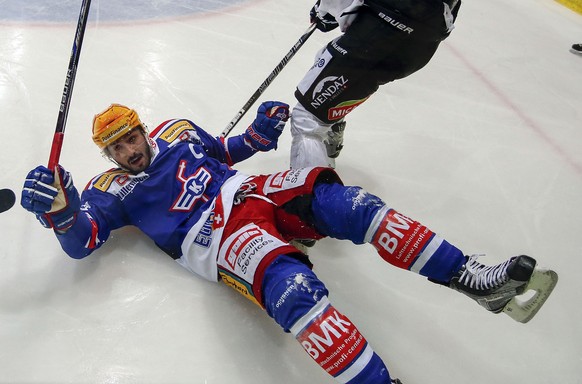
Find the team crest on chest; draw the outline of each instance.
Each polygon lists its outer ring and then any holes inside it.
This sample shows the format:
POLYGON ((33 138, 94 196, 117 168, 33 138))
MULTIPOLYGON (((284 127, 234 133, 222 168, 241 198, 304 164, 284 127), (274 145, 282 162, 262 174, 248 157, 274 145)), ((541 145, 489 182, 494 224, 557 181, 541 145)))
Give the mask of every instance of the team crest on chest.
POLYGON ((212 177, 209 171, 203 167, 197 169, 195 173, 189 176, 184 175, 187 162, 183 159, 179 165, 176 177, 182 184, 182 189, 179 196, 177 198, 171 208, 172 211, 190 211, 199 199, 206 201, 209 199, 205 196, 206 189, 212 178, 212 177))

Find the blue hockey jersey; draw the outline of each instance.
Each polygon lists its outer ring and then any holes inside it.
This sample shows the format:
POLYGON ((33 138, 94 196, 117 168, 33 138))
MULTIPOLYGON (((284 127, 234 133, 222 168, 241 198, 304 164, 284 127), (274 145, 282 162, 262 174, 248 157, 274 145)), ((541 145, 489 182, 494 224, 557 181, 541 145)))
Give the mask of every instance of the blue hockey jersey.
POLYGON ((216 258, 223 224, 227 219, 236 192, 247 176, 234 170, 229 166, 252 155, 257 152, 246 144, 242 135, 223 140, 213 137, 189 120, 171 120, 161 124, 150 135, 150 145, 152 149, 152 160, 148 168, 139 174, 132 174, 120 168, 110 170, 98 175, 91 180, 81 195, 81 210, 74 225, 66 233, 56 235, 64 249, 72 258, 83 258, 102 246, 113 230, 130 225, 136 226, 156 243, 156 245, 186 268, 210 280, 217 281, 216 258))

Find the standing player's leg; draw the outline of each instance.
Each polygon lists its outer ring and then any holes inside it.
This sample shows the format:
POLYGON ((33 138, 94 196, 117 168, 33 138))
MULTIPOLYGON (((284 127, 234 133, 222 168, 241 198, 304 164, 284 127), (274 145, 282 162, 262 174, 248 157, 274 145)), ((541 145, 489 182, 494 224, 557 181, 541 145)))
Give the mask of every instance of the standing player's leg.
MULTIPOLYGON (((429 35, 412 38, 405 32, 388 23, 367 7, 363 7, 354 21, 343 35, 332 41, 316 55, 315 63, 298 85, 295 94, 298 101, 291 114, 291 132, 292 136, 291 159, 291 168, 311 166, 335 166, 335 159, 343 145, 344 118, 355 108, 366 101, 382 85, 394 80, 403 78, 419 70, 429 62, 441 41, 429 35)), ((442 18, 442 12, 437 16, 442 18)))

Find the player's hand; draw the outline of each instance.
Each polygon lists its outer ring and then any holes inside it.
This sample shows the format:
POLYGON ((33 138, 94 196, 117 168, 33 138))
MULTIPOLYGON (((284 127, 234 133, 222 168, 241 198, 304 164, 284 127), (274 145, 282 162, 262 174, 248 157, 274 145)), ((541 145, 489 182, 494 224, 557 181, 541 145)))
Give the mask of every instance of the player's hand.
POLYGON ((318 0, 311 10, 310 13, 310 19, 312 24, 315 23, 317 29, 323 32, 328 32, 338 27, 338 23, 334 17, 328 13, 321 13, 319 10, 320 0, 318 0))
POLYGON ((29 172, 25 181, 21 196, 21 204, 23 208, 35 214, 42 225, 48 228, 52 228, 58 231, 65 231, 74 224, 78 212, 80 208, 80 200, 79 195, 73 183, 70 173, 66 171, 58 164, 56 173, 43 166, 39 166, 29 172))
POLYGON ((256 118, 253 122, 247 129, 244 135, 246 141, 255 149, 261 151, 267 151, 276 148, 278 139, 283 131, 285 124, 289 117, 289 105, 278 101, 268 101, 262 103, 258 109, 256 118))

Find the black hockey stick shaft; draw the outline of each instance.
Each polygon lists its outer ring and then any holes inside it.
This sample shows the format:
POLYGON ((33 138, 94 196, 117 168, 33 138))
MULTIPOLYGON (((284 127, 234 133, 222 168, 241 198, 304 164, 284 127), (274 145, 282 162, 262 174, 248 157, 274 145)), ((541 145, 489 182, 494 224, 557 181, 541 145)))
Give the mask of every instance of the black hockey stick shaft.
POLYGON ((234 127, 246 113, 250 107, 254 104, 261 95, 277 76, 312 34, 315 30, 316 26, 314 22, 299 39, 283 59, 279 63, 260 86, 249 99, 226 127, 221 134, 221 137, 226 137, 231 132, 234 127))
POLYGON ((53 138, 48 164, 48 169, 53 170, 58 163, 64 138, 64 133, 76 74, 87 20, 91 1, 89 0, 83 0, 76 29, 76 31, 68 67, 56 125, 55 132, 53 138))

